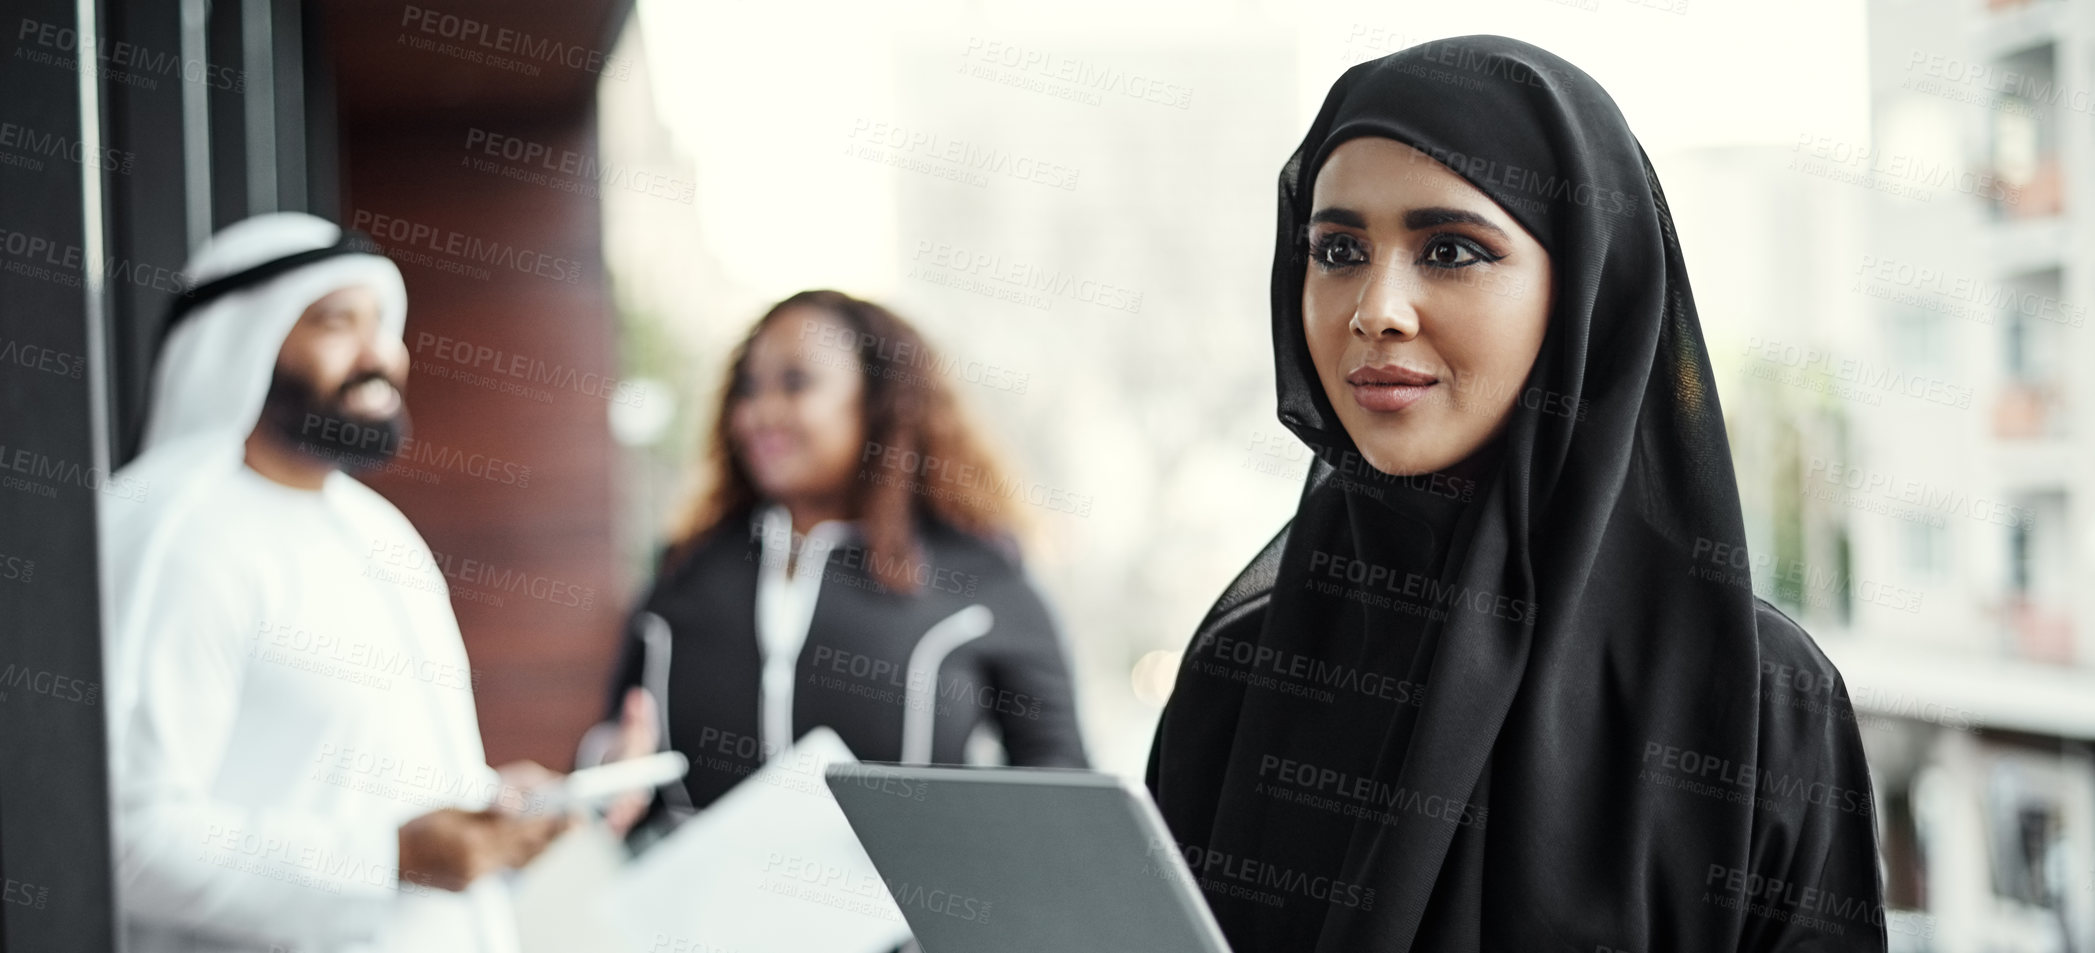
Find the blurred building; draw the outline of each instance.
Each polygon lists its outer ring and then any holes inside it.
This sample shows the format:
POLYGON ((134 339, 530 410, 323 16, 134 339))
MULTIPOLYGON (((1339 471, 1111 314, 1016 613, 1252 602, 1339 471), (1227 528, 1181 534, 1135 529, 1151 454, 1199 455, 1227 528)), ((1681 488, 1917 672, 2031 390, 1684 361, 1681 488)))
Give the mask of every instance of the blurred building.
POLYGON ((2095 184, 2095 6, 2084 1, 1870 0, 1871 136, 1854 144, 1801 131, 1794 158, 1806 173, 1850 185, 1868 207, 1862 244, 1843 260, 1861 337, 1823 347, 1817 372, 1842 396, 1848 420, 1804 452, 1799 523, 1845 563, 1800 575, 1807 593, 1819 578, 1838 580, 1816 616, 1842 622, 1847 633, 1820 639, 1845 675, 1875 777, 1889 906, 1895 950, 2059 951, 2095 949, 2095 592, 2085 582, 2095 565, 2088 506, 2095 498, 2095 390, 2075 383, 2070 369, 2095 356, 2087 304, 2095 299, 2095 220, 2085 199, 2095 184))
POLYGON ((1304 121, 1290 97, 1299 61, 1286 38, 1222 30, 1148 45, 1048 34, 960 34, 908 44, 897 55, 897 113, 840 131, 849 165, 884 163, 896 170, 896 300, 961 366, 1009 368, 1018 387, 953 374, 951 383, 987 422, 1030 489, 1023 515, 1034 528, 1030 567, 1058 610, 1074 650, 1087 742, 1099 767, 1140 776, 1165 690, 1141 698, 1131 676, 1145 652, 1178 652, 1222 587, 1290 517, 1309 458, 1301 451, 1262 470, 1263 448, 1298 451, 1301 445, 1274 422, 1266 262, 1271 257, 1272 184, 1304 121))
POLYGON ((1658 165, 1678 219, 1724 401, 1749 538, 1747 564, 1757 592, 1804 623, 1846 677, 1848 698, 1765 671, 1767 689, 1855 718, 1871 762, 1886 888, 1886 924, 1895 951, 2059 951, 2095 949, 2095 609, 2083 580, 2095 565, 2086 507, 2095 497, 2095 443, 2087 432, 2095 397, 2069 371, 2095 351, 2086 303, 2095 300, 2095 216, 2069 200, 2095 184, 2095 4, 2079 0, 1984 6, 1965 0, 1874 0, 1869 4, 1870 126, 1867 135, 1801 126, 1787 145, 1705 149, 1662 157, 1658 165))

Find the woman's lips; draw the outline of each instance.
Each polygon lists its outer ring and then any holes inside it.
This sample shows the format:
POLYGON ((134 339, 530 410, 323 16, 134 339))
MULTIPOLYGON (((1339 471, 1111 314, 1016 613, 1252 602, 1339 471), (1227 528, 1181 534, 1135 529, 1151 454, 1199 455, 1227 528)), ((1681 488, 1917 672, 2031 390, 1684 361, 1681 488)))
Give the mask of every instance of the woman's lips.
POLYGON ((783 434, 775 433, 762 433, 749 436, 746 447, 749 456, 764 463, 771 463, 789 455, 793 449, 793 439, 783 434))
POLYGON ((1437 386, 1438 378, 1428 373, 1395 365, 1360 367, 1346 377, 1357 405, 1370 412, 1387 413, 1401 411, 1421 399, 1433 386, 1437 386))
POLYGON ((1398 384, 1350 383, 1356 405, 1371 412, 1386 413, 1403 410, 1424 397, 1429 390, 1438 384, 1398 384))

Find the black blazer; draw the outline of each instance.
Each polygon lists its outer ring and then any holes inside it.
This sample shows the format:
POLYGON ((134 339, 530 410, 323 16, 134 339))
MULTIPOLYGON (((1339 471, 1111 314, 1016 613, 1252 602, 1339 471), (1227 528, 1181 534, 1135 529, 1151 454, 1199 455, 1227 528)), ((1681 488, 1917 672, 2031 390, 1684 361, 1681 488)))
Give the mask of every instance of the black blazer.
MULTIPOLYGON (((933 763, 961 763, 969 735, 985 723, 997 730, 1013 765, 1086 767, 1066 653, 1052 616, 1018 564, 989 543, 928 518, 918 521, 923 560, 911 570, 921 589, 910 596, 888 590, 872 574, 867 551, 854 532, 829 554, 794 678, 792 714, 794 738, 820 725, 833 729, 861 761, 899 761, 905 754, 906 709, 932 713, 916 720, 916 746, 933 763), (924 639, 939 624, 976 605, 990 612, 987 632, 949 624, 940 639, 924 639)), ((762 547, 760 513, 725 520, 685 558, 663 569, 631 618, 606 710, 615 721, 627 688, 646 683, 665 707, 666 747, 683 752, 691 762, 685 781, 659 791, 650 821, 670 803, 702 809, 766 760, 760 729, 761 663, 755 606, 762 547)))

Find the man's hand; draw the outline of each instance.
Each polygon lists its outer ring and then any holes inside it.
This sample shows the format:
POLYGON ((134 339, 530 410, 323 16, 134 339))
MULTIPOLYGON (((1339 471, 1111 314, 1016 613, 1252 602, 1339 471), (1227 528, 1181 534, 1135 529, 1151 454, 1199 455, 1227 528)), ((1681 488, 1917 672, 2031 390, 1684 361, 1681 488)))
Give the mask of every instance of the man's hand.
POLYGON ((401 880, 451 891, 461 891, 482 876, 497 869, 522 867, 530 862, 570 825, 571 818, 563 813, 548 814, 537 807, 544 802, 540 791, 558 783, 561 776, 532 761, 510 763, 496 770, 502 784, 492 806, 479 812, 448 808, 415 817, 399 829, 399 863, 401 880))
POLYGON ((445 808, 416 817, 399 828, 399 859, 401 880, 450 891, 462 891, 478 878, 497 869, 522 866, 543 850, 568 824, 567 816, 517 817, 495 810, 473 811, 445 808))
POLYGON ((506 861, 506 866, 520 868, 526 865, 548 847, 577 818, 573 813, 547 812, 547 792, 559 786, 564 776, 529 759, 506 764, 496 769, 504 792, 488 810, 502 818, 512 852, 506 861))
POLYGON ((563 776, 531 760, 521 760, 505 764, 496 769, 500 787, 493 800, 492 808, 510 815, 537 815, 545 813, 547 794, 559 785, 563 776))

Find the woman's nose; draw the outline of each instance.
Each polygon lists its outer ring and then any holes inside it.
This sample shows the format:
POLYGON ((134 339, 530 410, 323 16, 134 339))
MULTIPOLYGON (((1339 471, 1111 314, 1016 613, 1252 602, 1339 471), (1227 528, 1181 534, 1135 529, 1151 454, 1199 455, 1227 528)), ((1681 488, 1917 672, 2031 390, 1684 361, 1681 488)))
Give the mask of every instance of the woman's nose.
POLYGON ((1371 338, 1387 335, 1408 338, 1418 334, 1419 322, 1415 298, 1418 287, 1408 268, 1401 261, 1378 265, 1363 285, 1352 323, 1355 333, 1371 338))

